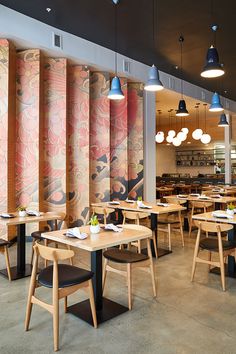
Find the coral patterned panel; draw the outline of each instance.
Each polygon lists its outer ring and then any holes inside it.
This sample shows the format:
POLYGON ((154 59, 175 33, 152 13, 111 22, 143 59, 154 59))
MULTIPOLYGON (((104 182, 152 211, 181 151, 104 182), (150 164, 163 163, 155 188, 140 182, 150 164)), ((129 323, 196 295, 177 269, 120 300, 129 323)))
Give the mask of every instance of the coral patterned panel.
POLYGON ((44 120, 44 160, 43 164, 44 188, 44 198, 43 207, 45 211, 66 211, 66 191, 67 187, 66 182, 66 170, 67 164, 66 160, 67 150, 66 125, 67 103, 67 60, 63 58, 48 58, 45 59, 44 72, 44 111, 45 115, 44 120))
POLYGON ((110 165, 111 187, 111 200, 116 199, 126 199, 128 195, 128 153, 127 149, 128 139, 128 132, 127 109, 127 79, 121 79, 122 90, 126 98, 116 101, 110 100, 110 110, 111 130, 110 135, 111 139, 110 146, 111 161, 110 165))
MULTIPOLYGON (((0 39, 0 147, 1 145, 0 154, 0 197, 0 212, 10 210, 14 210, 15 206, 15 192, 14 188, 15 174, 15 170, 14 166, 15 162, 15 107, 15 51, 13 46, 5 39, 0 39)), ((0 236, 7 238, 7 232, 6 228, 0 227, 0 236)))
POLYGON ((138 196, 143 196, 143 128, 143 84, 139 83, 129 83, 128 86, 128 180, 129 196, 135 198, 138 196))
POLYGON ((16 68, 16 137, 16 195, 16 206, 23 205, 33 208, 38 208, 39 198, 39 135, 40 113, 39 105, 40 103, 40 51, 36 49, 19 52, 17 55, 16 68))
POLYGON ((69 222, 71 226, 79 226, 87 223, 89 215, 89 72, 87 68, 80 66, 71 66, 69 72, 69 103, 69 117, 68 121, 69 125, 68 132, 69 136, 68 141, 68 148, 69 152, 68 157, 68 169, 69 173, 68 177, 69 181, 68 182, 69 200, 67 209, 69 218, 69 222))
POLYGON ((110 196, 110 106, 109 99, 107 98, 110 82, 108 73, 98 72, 92 72, 90 78, 90 110, 91 108, 90 117, 90 202, 96 202, 109 200, 110 196))

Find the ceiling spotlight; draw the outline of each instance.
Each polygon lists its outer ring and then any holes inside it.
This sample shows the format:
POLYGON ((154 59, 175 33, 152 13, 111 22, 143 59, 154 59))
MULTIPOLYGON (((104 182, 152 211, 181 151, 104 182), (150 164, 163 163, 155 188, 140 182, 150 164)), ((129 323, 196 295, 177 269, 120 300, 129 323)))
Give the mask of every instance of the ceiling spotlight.
POLYGON ((47 7, 46 10, 48 13, 51 12, 51 8, 47 7))

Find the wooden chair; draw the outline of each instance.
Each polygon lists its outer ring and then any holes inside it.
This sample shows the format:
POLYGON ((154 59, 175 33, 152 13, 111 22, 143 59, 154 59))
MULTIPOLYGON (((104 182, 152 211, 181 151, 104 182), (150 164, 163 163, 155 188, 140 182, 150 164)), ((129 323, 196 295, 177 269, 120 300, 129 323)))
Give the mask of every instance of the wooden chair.
MULTIPOLYGON (((146 223, 149 222, 148 216, 149 218, 150 214, 148 213, 140 212, 126 211, 122 211, 123 217, 123 225, 125 225, 127 220, 135 221, 133 222, 137 225, 140 225, 140 220, 146 222, 146 223)), ((156 258, 158 257, 157 246, 155 234, 153 233, 152 239, 156 258)), ((141 254, 141 240, 136 241, 138 242, 132 242, 131 245, 137 248, 139 254, 140 252, 141 254)), ((130 249, 130 245, 128 245, 128 249, 130 249)), ((148 225, 144 225, 142 226, 146 226, 148 225)))
MULTIPOLYGON (((181 238, 182 245, 184 248, 184 244, 183 223, 183 218, 188 215, 183 212, 185 212, 180 211, 178 212, 170 213, 166 215, 159 217, 158 224, 161 227, 158 227, 158 231, 161 231, 168 234, 168 249, 170 250, 172 249, 171 240, 171 236, 172 232, 177 232, 180 234, 181 238)), ((175 204, 182 205, 186 203, 186 202, 187 201, 176 198, 171 198, 165 197, 166 202, 171 204, 175 204)))
MULTIPOLYGON (((31 233, 32 241, 32 246, 31 261, 31 265, 33 262, 34 250, 34 246, 36 241, 42 242, 43 241, 45 246, 46 246, 50 243, 52 243, 49 240, 45 239, 42 237, 42 233, 50 231, 50 229, 48 225, 43 227, 45 228, 42 230, 35 231, 31 233)), ((66 219, 66 214, 63 212, 57 212, 57 213, 60 217, 60 221, 61 221, 60 225, 60 229, 67 229, 68 227, 68 225, 66 219)), ((73 265, 73 259, 70 259, 70 264, 73 265)), ((45 262, 45 267, 47 267, 48 263, 46 259, 45 262)), ((68 245, 67 244, 67 249, 70 250, 70 246, 68 245)), ((55 226, 57 229, 57 222, 56 220, 55 226)), ((56 247, 58 246, 56 243, 56 247)))
POLYGON ((150 239, 152 238, 152 231, 145 226, 137 225, 123 225, 123 228, 146 231, 150 233, 150 238, 147 239, 147 245, 148 255, 141 254, 139 253, 135 253, 129 250, 120 249, 116 248, 112 248, 108 250, 103 253, 104 258, 103 279, 103 288, 104 290, 106 280, 106 276, 108 271, 114 272, 126 277, 128 286, 128 306, 130 311, 132 308, 132 270, 139 267, 148 267, 151 275, 153 290, 154 297, 156 297, 156 287, 154 271, 152 255, 150 243, 150 239))
POLYGON ((9 258, 8 247, 10 243, 10 242, 7 241, 3 239, 0 239, 0 253, 4 254, 6 263, 6 267, 9 281, 11 281, 11 276, 10 263, 9 258))
POLYGON ((25 323, 25 330, 28 332, 32 309, 32 305, 36 304, 42 307, 51 313, 53 317, 54 352, 59 349, 59 300, 65 298, 64 309, 67 313, 67 297, 81 288, 89 288, 90 303, 94 326, 97 329, 97 321, 93 290, 92 281, 93 273, 89 271, 73 266, 66 264, 60 264, 57 262, 72 258, 75 253, 71 250, 67 250, 52 248, 39 244, 37 240, 34 246, 34 254, 35 254, 29 290, 25 323), (41 300, 35 296, 35 289, 40 286, 52 289, 52 304, 49 304, 41 300), (52 266, 47 267, 40 271, 37 277, 39 255, 46 260, 54 262, 52 266))
POLYGON ((222 288, 225 292, 225 277, 224 258, 233 253, 235 257, 236 253, 236 243, 233 241, 222 240, 222 232, 227 232, 233 228, 233 226, 228 224, 223 224, 207 222, 197 222, 198 230, 194 253, 193 262, 192 268, 191 281, 193 281, 195 273, 197 263, 204 263, 209 265, 209 271, 211 266, 220 267, 222 288), (215 233, 218 237, 209 237, 202 239, 200 239, 202 231, 207 232, 215 233), (208 251, 208 259, 200 258, 200 251, 208 251), (215 261, 212 261, 212 253, 219 255, 219 260, 215 261))
POLYGON ((106 225, 108 216, 112 213, 115 212, 115 209, 111 208, 97 207, 92 207, 92 214, 100 215, 104 216, 103 217, 102 223, 105 225, 106 225))
POLYGON ((195 211, 197 211, 197 213, 205 213, 210 210, 209 209, 213 207, 213 203, 211 202, 196 201, 192 201, 190 202, 191 208, 189 219, 189 237, 191 236, 193 221, 192 217, 193 217, 195 211))

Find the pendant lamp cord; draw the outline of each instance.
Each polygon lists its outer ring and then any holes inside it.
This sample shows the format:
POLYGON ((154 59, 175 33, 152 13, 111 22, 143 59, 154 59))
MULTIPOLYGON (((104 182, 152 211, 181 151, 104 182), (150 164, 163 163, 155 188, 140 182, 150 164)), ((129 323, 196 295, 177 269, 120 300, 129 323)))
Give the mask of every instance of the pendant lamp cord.
POLYGON ((206 108, 207 104, 204 104, 205 112, 204 111, 205 119, 205 134, 206 132, 206 108))
POLYGON ((183 100, 183 77, 182 73, 183 73, 182 69, 183 65, 182 54, 182 48, 184 39, 182 35, 179 37, 180 47, 180 67, 181 83, 181 96, 183 100))
POLYGON ((115 76, 117 76, 117 26, 118 28, 117 23, 117 8, 118 4, 115 4, 115 76))

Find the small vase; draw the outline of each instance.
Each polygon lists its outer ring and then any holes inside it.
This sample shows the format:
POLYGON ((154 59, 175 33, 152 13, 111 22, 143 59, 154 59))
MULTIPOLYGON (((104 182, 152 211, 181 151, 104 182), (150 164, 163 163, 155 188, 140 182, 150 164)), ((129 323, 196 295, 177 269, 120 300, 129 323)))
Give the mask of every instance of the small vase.
POLYGON ((227 208, 226 213, 229 215, 234 216, 234 210, 228 209, 227 208))
POLYGON ((94 234, 101 232, 100 231, 100 225, 99 224, 94 226, 92 225, 90 225, 90 232, 94 234))
POLYGON ((142 204, 143 202, 139 200, 137 200, 137 205, 138 207, 142 206, 142 204))
POLYGON ((21 210, 23 211, 19 211, 19 216, 21 217, 25 217, 27 214, 25 210, 21 210))

